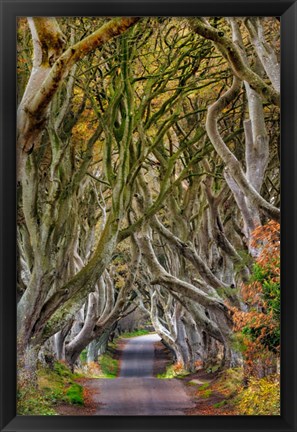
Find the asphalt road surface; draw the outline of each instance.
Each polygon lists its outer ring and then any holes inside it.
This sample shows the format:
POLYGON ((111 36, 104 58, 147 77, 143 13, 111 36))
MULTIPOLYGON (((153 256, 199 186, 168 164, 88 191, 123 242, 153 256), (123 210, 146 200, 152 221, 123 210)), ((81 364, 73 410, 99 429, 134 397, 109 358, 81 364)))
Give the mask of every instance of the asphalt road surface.
POLYGON ((158 379, 153 377, 154 343, 161 339, 155 334, 142 336, 129 339, 124 348, 122 357, 120 374, 118 378, 112 379, 102 379, 94 380, 99 387, 99 391, 94 395, 95 403, 98 403, 98 409, 94 415, 117 415, 121 416, 138 415, 184 415, 184 410, 194 406, 186 392, 183 383, 175 379, 158 379))

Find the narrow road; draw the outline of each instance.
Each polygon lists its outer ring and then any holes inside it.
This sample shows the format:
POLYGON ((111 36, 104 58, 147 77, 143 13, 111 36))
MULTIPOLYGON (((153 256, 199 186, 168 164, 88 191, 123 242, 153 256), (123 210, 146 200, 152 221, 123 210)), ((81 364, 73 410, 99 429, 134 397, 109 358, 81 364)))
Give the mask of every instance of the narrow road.
POLYGON ((99 408, 94 415, 155 415, 184 415, 184 410, 194 406, 186 392, 183 383, 175 379, 158 379, 153 377, 154 347, 154 343, 161 339, 156 335, 146 335, 129 339, 124 348, 122 357, 120 374, 118 378, 114 379, 96 379, 96 385, 99 385, 100 392, 93 396, 99 408))

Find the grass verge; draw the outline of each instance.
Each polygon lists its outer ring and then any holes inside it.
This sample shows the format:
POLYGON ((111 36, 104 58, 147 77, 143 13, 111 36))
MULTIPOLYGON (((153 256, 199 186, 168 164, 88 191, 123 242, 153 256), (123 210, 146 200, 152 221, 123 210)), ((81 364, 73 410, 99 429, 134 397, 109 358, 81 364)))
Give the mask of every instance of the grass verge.
POLYGON ((78 374, 73 374, 62 362, 56 362, 53 367, 53 368, 39 367, 37 371, 37 386, 29 385, 19 385, 18 392, 17 411, 18 415, 57 415, 54 407, 61 403, 81 405, 84 405, 83 387, 74 380, 82 376, 78 374))
POLYGON ((123 338, 128 338, 140 336, 150 334, 151 332, 145 329, 139 329, 132 332, 125 332, 123 333, 118 337, 123 338))
POLYGON ((100 377, 105 378, 116 378, 118 374, 119 368, 119 361, 113 357, 112 352, 112 350, 113 349, 109 350, 104 354, 100 356, 98 360, 101 370, 102 376, 100 377))
POLYGON ((195 414, 204 415, 280 415, 280 395, 279 376, 273 375, 261 379, 251 377, 246 386, 244 386, 243 373, 243 368, 233 368, 221 371, 212 381, 200 385, 194 395, 198 398, 199 403, 195 414))
POLYGON ((167 367, 165 372, 160 374, 157 374, 157 378, 161 379, 165 379, 180 378, 184 377, 189 374, 189 372, 183 369, 180 363, 175 363, 168 366, 167 367))
POLYGON ((86 361, 86 350, 83 351, 80 357, 82 364, 82 366, 77 370, 82 373, 84 377, 89 378, 108 378, 112 379, 117 377, 119 369, 119 362, 117 353, 118 347, 118 341, 109 342, 106 352, 98 357, 97 361, 88 363, 86 361))

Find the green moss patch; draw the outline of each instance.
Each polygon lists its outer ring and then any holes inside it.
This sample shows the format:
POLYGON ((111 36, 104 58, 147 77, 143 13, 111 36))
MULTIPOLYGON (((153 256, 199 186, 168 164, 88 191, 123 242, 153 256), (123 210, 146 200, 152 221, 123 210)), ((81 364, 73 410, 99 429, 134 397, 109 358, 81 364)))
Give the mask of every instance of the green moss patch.
POLYGON ((84 404, 83 391, 83 387, 74 381, 81 375, 72 373, 64 363, 60 362, 55 362, 53 368, 39 367, 37 371, 37 386, 23 385, 19 384, 18 392, 17 411, 18 415, 57 415, 54 407, 61 403, 82 405, 84 404))
POLYGON ((80 385, 76 383, 74 384, 72 384, 68 389, 66 393, 66 400, 67 400, 72 404, 84 405, 83 392, 83 387, 80 385))

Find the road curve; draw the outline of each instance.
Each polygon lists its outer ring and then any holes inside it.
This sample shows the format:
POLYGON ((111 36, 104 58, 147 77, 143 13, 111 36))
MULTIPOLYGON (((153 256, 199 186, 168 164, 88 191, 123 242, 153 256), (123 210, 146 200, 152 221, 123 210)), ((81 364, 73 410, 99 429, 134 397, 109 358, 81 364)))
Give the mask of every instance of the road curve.
POLYGON ((153 377, 154 343, 161 339, 155 334, 130 338, 124 348, 122 357, 120 374, 118 378, 114 379, 97 379, 95 385, 99 387, 99 391, 94 396, 94 402, 98 404, 98 409, 94 415, 112 415, 127 416, 131 415, 135 416, 146 415, 152 416, 165 415, 185 415, 184 410, 194 406, 186 392, 183 383, 175 379, 158 379, 153 377))

